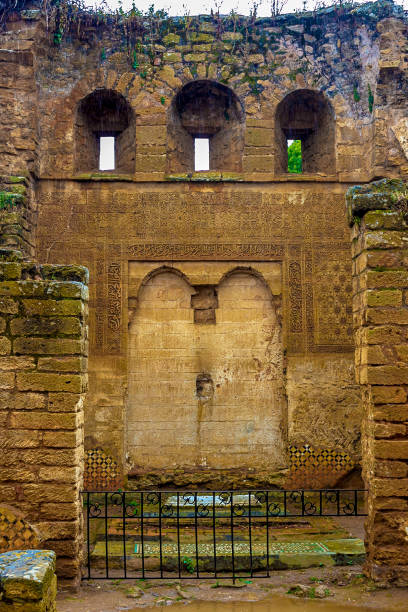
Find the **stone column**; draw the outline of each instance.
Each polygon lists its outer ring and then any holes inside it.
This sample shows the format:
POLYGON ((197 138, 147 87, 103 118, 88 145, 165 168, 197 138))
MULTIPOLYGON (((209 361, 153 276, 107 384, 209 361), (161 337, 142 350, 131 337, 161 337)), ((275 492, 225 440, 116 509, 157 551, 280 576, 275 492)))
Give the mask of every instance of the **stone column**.
POLYGON ((82 547, 82 516, 80 495, 83 469, 83 404, 87 383, 87 329, 88 271, 81 266, 39 265, 24 261, 20 252, 0 249, 0 428, 0 500, 21 519, 14 521, 11 517, 8 538, 2 547, 24 548, 23 531, 31 526, 38 534, 38 545, 28 542, 26 548, 37 547, 54 550, 57 555, 57 572, 60 582, 77 585, 80 575, 80 555, 82 547))
POLYGON ((402 181, 382 180, 366 186, 357 186, 349 190, 346 196, 350 223, 352 227, 353 286, 353 311, 355 338, 356 377, 361 386, 364 409, 364 420, 362 429, 363 473, 368 490, 368 519, 366 523, 367 575, 377 582, 404 586, 408 585, 408 406, 407 398, 408 382, 408 189, 402 181))

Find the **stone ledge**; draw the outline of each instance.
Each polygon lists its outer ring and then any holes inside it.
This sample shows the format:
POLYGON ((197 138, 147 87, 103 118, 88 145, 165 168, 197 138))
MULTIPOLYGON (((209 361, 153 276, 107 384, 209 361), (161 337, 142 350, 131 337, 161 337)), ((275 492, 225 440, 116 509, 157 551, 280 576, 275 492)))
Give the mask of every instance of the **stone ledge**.
POLYGON ((400 179, 383 179, 364 185, 357 185, 352 187, 347 191, 346 195, 347 215, 350 226, 352 226, 357 218, 361 218, 366 212, 374 210, 398 210, 397 203, 402 195, 405 200, 408 195, 408 188, 406 183, 400 179))
POLYGON ((29 550, 25 551, 11 551, 0 555, 0 585, 1 609, 5 611, 19 609, 35 612, 56 612, 56 578, 55 574, 56 560, 55 552, 40 550, 29 550))

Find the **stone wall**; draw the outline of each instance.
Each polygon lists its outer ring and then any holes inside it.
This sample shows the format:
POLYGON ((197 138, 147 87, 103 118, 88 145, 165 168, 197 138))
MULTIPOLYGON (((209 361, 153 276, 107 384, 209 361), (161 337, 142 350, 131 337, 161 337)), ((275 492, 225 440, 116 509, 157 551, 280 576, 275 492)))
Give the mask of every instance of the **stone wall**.
POLYGON ((6 30, 0 32, 0 128, 1 133, 0 144, 0 246, 18 249, 30 257, 34 257, 34 248, 36 217, 36 209, 34 191, 35 187, 34 180, 38 134, 37 129, 37 90, 35 82, 35 49, 38 32, 38 23, 29 12, 15 13, 6 30))
MULTIPOLYGON (((286 374, 281 377, 288 403, 282 429, 289 452, 284 458, 291 471, 292 486, 333 486, 360 463, 360 398, 354 378, 349 242, 343 199, 348 186, 380 176, 400 176, 407 169, 405 127, 407 66, 406 22, 402 9, 387 1, 351 8, 338 7, 269 19, 210 16, 181 18, 99 15, 90 11, 74 16, 65 0, 57 4, 34 2, 32 11, 9 11, 7 24, 0 34, 5 70, 1 96, 16 99, 0 135, 0 144, 6 152, 3 175, 27 175, 36 187, 29 200, 31 239, 38 261, 63 264, 81 263, 90 269, 90 388, 84 421, 88 485, 122 486, 129 471, 136 472, 137 458, 126 463, 128 450, 127 419, 143 401, 150 402, 153 389, 148 388, 144 399, 130 379, 139 372, 134 362, 137 313, 139 296, 132 288, 131 270, 146 263, 156 270, 180 262, 198 267, 204 279, 209 264, 231 263, 229 272, 237 266, 277 265, 281 270, 281 351, 285 356, 286 374), (117 132, 118 165, 114 172, 96 172, 98 136, 105 130, 117 132), (285 146, 290 135, 303 138, 310 163, 301 175, 287 174, 285 146), (212 141, 211 172, 193 173, 193 138, 203 130, 212 141), (108 116, 112 99, 121 99, 122 116, 108 116), (93 104, 102 105, 105 123, 100 123, 93 104), (296 123, 297 108, 304 106, 306 110, 296 123), (213 99, 220 100, 221 113, 214 108, 213 99)), ((195 382, 192 376, 183 401, 197 412, 188 412, 189 426, 199 413, 195 382)), ((178 460, 162 484, 173 484, 181 472, 183 484, 193 468, 178 460)), ((20 226, 6 217, 4 234, 18 236, 20 226)), ((264 419, 277 418, 275 407, 283 403, 272 398, 264 419)), ((250 448, 251 435, 237 428, 241 447, 250 448)), ((159 399, 171 409, 180 401, 175 395, 159 399)), ((178 436, 170 455, 176 456, 181 447, 178 436)), ((252 463, 247 455, 240 469, 243 474, 252 463)), ((201 466, 197 464, 193 481, 199 483, 201 466)), ((240 397, 235 394, 238 413, 242 415, 240 397)), ((265 349, 261 370, 270 360, 265 349)), ((198 456, 198 444, 193 445, 191 456, 198 456)), ((159 412, 145 427, 159 421, 159 412)), ((147 483, 140 472, 138 483, 147 483)))
POLYGON ((408 260, 407 185, 399 181, 380 181, 369 186, 352 188, 347 195, 350 220, 353 228, 353 311, 356 345, 356 376, 362 388, 364 414, 363 435, 363 456, 364 478, 369 491, 366 531, 367 559, 366 571, 376 582, 408 585, 408 545, 407 541, 408 517, 408 414, 407 394, 408 374, 408 260))
MULTIPOLYGON (((83 402, 87 384, 87 269, 77 266, 38 265, 24 260, 18 251, 2 250, 0 254, 0 327, 0 421, 3 432, 1 442, 3 452, 0 463, 0 498, 8 507, 9 512, 2 513, 2 527, 8 521, 8 538, 2 538, 3 550, 16 544, 18 521, 12 520, 13 508, 17 509, 18 516, 36 529, 42 547, 56 551, 57 557, 57 570, 60 577, 72 584, 78 581, 82 540, 82 519, 80 496, 83 467, 83 402)), ((28 548, 39 544, 26 542, 28 548)))

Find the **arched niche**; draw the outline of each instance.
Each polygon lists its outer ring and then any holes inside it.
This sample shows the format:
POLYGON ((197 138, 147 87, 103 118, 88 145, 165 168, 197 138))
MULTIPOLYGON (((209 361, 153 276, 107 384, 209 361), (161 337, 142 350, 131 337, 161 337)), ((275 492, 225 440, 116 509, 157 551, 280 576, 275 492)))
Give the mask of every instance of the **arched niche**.
POLYGON ((285 380, 281 322, 279 312, 280 298, 273 293, 264 274, 267 269, 262 263, 259 270, 250 266, 237 266, 231 262, 205 262, 201 271, 190 262, 177 262, 174 268, 166 265, 152 268, 146 262, 139 264, 138 282, 133 285, 134 312, 129 329, 128 354, 127 448, 129 460, 129 476, 136 479, 145 472, 158 473, 187 470, 207 482, 209 471, 222 472, 225 486, 232 486, 233 474, 239 469, 244 474, 254 469, 263 474, 286 468, 286 423, 285 380), (196 317, 197 308, 202 314, 212 310, 213 317, 196 317))
POLYGON ((94 91, 79 102, 76 116, 75 131, 75 163, 76 171, 83 172, 100 171, 100 156, 101 138, 111 136, 114 140, 114 166, 111 170, 121 173, 133 173, 135 166, 135 122, 133 110, 122 95, 112 90, 101 88, 94 91))
POLYGON ((186 84, 175 97, 169 109, 168 126, 168 171, 173 173, 178 172, 193 172, 195 168, 195 139, 200 138, 209 139, 209 170, 239 172, 242 168, 242 155, 244 143, 244 125, 245 117, 240 100, 232 90, 224 85, 210 80, 199 80, 186 84))
POLYGON ((320 92, 305 89, 301 89, 290 93, 280 102, 277 108, 275 121, 276 151, 276 173, 288 173, 288 141, 301 140, 302 162, 302 173, 314 173, 335 174, 335 118, 333 108, 325 96, 320 92))

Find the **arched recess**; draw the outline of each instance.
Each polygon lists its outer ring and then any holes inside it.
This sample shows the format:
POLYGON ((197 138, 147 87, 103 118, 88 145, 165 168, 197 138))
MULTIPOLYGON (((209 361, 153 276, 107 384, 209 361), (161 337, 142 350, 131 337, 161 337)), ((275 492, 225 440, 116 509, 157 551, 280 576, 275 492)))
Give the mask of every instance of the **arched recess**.
POLYGON ((299 89, 288 94, 279 104, 276 111, 275 122, 276 154, 275 168, 277 173, 288 173, 288 141, 295 140, 301 140, 302 158, 302 173, 317 173, 334 174, 336 169, 335 164, 335 115, 331 104, 321 92, 305 89, 299 89))
POLYGON ((129 330, 129 369, 127 423, 127 447, 131 472, 136 470, 170 468, 177 464, 186 465, 194 461, 192 454, 195 436, 195 427, 190 415, 195 414, 196 402, 194 394, 196 375, 198 369, 194 338, 194 326, 191 300, 194 290, 181 273, 165 268, 161 268, 148 276, 138 292, 137 304, 129 330))
POLYGON ((135 168, 135 120, 133 111, 126 99, 120 94, 112 90, 100 87, 81 100, 78 105, 75 124, 75 165, 76 171, 82 172, 99 171, 100 138, 110 136, 114 138, 115 162, 113 170, 124 173, 133 173, 135 168))
POLYGON ((250 465, 259 470, 280 469, 286 466, 286 413, 282 339, 282 331, 275 303, 270 290, 260 274, 255 270, 238 268, 225 275, 217 287, 218 305, 215 332, 208 370, 212 372, 216 391, 215 407, 209 427, 209 454, 217 449, 211 444, 212 436, 211 427, 216 434, 219 420, 223 422, 222 434, 219 438, 220 444, 217 450, 218 459, 231 469, 250 465))
POLYGON ((209 138, 209 170, 214 171, 225 171, 238 172, 242 170, 242 156, 244 144, 244 129, 245 117, 242 105, 236 94, 229 88, 219 83, 209 80, 197 80, 189 83, 182 88, 175 97, 169 109, 168 118, 168 154, 167 158, 168 172, 191 172, 195 171, 194 160, 194 143, 196 138, 209 138))
POLYGON ((127 446, 131 476, 137 477, 142 474, 186 470, 203 474, 207 469, 222 473, 225 486, 239 485, 239 473, 244 480, 246 473, 259 469, 260 481, 286 466, 287 420, 281 324, 277 310, 281 296, 273 295, 262 275, 252 268, 240 266, 220 275, 212 286, 211 304, 206 293, 200 290, 209 288, 208 277, 215 277, 212 262, 201 262, 203 283, 193 285, 180 270, 163 267, 151 271, 140 286, 129 331, 129 386, 127 414, 127 446), (214 319, 196 317, 196 308, 214 308, 214 319))

